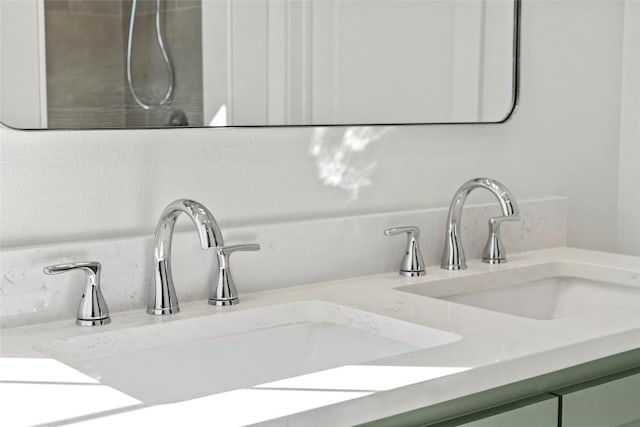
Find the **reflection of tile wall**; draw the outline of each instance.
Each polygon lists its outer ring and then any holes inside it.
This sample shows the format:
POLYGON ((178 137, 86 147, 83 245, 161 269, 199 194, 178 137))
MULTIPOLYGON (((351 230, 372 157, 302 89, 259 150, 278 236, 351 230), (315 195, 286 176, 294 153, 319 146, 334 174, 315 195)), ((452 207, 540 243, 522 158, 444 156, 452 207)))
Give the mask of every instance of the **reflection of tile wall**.
MULTIPOLYGON (((137 105, 128 90, 125 97, 126 107, 126 125, 134 127, 139 126, 161 126, 167 124, 172 112, 177 109, 185 111, 190 125, 203 125, 202 71, 201 0, 163 0, 163 31, 166 48, 172 61, 175 78, 174 94, 171 103, 167 106, 146 111, 137 105)), ((132 72, 134 85, 137 95, 146 103, 156 103, 164 97, 168 87, 168 74, 155 35, 155 0, 138 0, 136 25, 134 35, 132 72)), ((123 31, 125 41, 128 34, 128 27, 131 5, 131 0, 126 0, 124 4, 125 16, 123 31)))
POLYGON ((123 74, 124 60, 122 53, 122 35, 120 30, 122 17, 120 3, 108 0, 45 0, 45 11, 47 71, 48 122, 50 127, 121 127, 125 120, 122 107, 124 96, 123 74))
MULTIPOLYGON (((175 109, 181 109, 186 113, 191 125, 202 125, 201 9, 199 0, 163 0, 163 25, 165 42, 174 66, 175 82, 173 101, 167 106, 147 111, 136 105, 129 92, 126 79, 126 46, 131 5, 131 0, 45 0, 48 102, 49 127, 111 127, 164 126, 175 109)), ((167 87, 167 72, 156 42, 154 20, 155 0, 139 0, 135 32, 133 69, 134 83, 139 96, 145 101, 161 99, 167 87)))

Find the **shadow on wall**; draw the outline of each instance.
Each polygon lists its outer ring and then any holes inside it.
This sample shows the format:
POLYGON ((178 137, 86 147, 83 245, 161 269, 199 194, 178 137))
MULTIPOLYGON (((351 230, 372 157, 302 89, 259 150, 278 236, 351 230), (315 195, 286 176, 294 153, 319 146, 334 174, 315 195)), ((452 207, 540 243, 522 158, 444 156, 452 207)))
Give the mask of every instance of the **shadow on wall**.
POLYGON ((361 188, 371 186, 371 181, 370 177, 377 164, 378 153, 382 147, 381 142, 384 136, 394 128, 389 126, 382 127, 315 128, 313 134, 310 149, 310 153, 314 156, 319 178, 324 185, 345 189, 350 195, 352 200, 356 200, 359 195, 361 188))

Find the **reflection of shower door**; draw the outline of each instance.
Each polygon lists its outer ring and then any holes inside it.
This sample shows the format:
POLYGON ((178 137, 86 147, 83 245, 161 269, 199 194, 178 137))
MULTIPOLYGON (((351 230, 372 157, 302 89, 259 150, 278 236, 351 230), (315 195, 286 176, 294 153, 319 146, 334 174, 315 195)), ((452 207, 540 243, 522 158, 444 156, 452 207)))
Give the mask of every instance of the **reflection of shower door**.
POLYGON ((351 124, 500 121, 510 112, 513 96, 513 31, 514 3, 502 0, 460 1, 425 0, 243 0, 203 1, 203 74, 205 123, 222 110, 226 111, 226 121, 220 122, 228 125, 351 124))
POLYGON ((312 30, 312 118, 315 123, 403 123, 500 121, 510 112, 513 96, 513 48, 514 2, 499 0, 459 1, 417 0, 324 0, 313 1, 312 30))
POLYGON ((2 56, 0 63, 0 115, 1 121, 20 128, 47 128, 47 122, 45 33, 44 28, 44 0, 0 0, 0 49, 2 56))
POLYGON ((203 72, 203 101, 205 125, 211 123, 216 116, 216 124, 239 125, 271 125, 310 122, 309 97, 310 83, 307 76, 310 71, 307 63, 310 59, 307 55, 309 38, 311 2, 282 0, 248 0, 242 1, 220 0, 202 2, 203 72))

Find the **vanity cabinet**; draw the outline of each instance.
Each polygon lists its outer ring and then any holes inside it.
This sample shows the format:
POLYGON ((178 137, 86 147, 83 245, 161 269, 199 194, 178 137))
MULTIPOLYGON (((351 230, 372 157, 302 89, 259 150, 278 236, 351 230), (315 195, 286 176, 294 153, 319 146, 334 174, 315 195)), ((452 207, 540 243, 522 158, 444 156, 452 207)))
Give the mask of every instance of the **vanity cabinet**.
POLYGON ((481 411, 465 416, 433 424, 427 424, 428 427, 508 427, 512 426, 529 427, 640 427, 640 369, 636 368, 552 391, 547 394, 481 411))
POLYGON ((553 391, 560 398, 562 410, 561 415, 561 427, 606 426, 640 426, 640 369, 635 369, 614 375, 553 391))
POLYGON ((489 390, 432 406, 367 423, 366 427, 398 427, 402 426, 423 427, 500 427, 504 426, 533 427, 640 427, 640 348, 623 353, 508 385, 489 390))
POLYGON ((524 427, 556 427, 558 424, 559 400, 557 396, 551 395, 543 395, 527 399, 493 408, 443 422, 427 425, 431 427, 511 427, 515 426, 524 427))

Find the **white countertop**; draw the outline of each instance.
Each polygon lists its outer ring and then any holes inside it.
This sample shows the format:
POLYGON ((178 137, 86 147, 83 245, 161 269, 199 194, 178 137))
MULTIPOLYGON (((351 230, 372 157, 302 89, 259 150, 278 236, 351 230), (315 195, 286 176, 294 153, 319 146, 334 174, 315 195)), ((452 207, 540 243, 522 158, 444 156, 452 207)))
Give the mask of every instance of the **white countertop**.
MULTIPOLYGON (((353 425, 432 405, 549 373, 640 347, 640 305, 636 312, 610 310, 552 320, 536 320, 499 313, 401 291, 395 288, 429 282, 442 293, 455 286, 485 286, 498 272, 502 279, 536 280, 542 271, 549 275, 568 275, 579 271, 597 280, 606 280, 640 288, 640 258, 568 248, 556 248, 512 255, 507 264, 492 266, 475 261, 469 262, 467 270, 452 272, 431 266, 426 277, 408 278, 391 273, 252 294, 241 294, 241 304, 221 311, 203 301, 182 304, 182 311, 168 319, 155 318, 140 310, 112 314, 112 324, 98 328, 82 328, 75 325, 73 319, 2 330, 0 353, 6 363, 45 357, 33 348, 54 339, 63 340, 78 336, 185 319, 290 302, 314 300, 329 302, 461 335, 462 339, 445 345, 411 352, 368 363, 358 378, 366 378, 367 386, 278 390, 242 389, 171 404, 147 406, 78 373, 79 379, 56 379, 52 369, 45 370, 52 379, 46 380, 34 375, 33 365, 0 363, 0 399, 3 403, 2 425, 28 425, 34 422, 57 422, 63 419, 89 425, 142 422, 162 425, 186 420, 189 425, 238 425, 261 422, 270 425, 353 425), (64 388, 79 383, 71 392, 86 397, 85 412, 73 412, 79 402, 45 386, 45 382, 64 388), (112 405, 100 406, 99 399, 111 399, 112 405), (86 414, 101 413, 98 418, 86 414)), ((348 383, 349 372, 337 367, 332 372, 348 383)))

